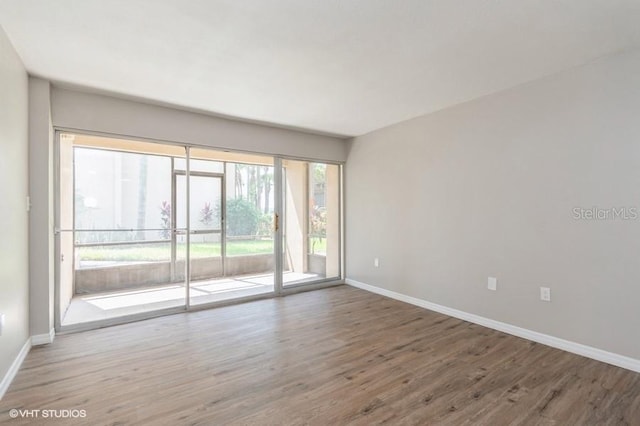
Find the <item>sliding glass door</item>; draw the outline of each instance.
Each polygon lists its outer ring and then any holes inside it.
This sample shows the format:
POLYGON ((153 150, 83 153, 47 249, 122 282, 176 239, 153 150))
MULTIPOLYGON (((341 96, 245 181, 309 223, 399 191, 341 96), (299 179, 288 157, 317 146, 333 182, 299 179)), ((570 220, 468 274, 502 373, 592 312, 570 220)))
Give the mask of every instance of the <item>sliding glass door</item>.
POLYGON ((175 251, 187 255, 187 245, 188 243, 189 268, 187 272, 190 278, 190 304, 201 303, 207 294, 202 286, 210 280, 214 281, 224 275, 222 257, 222 175, 203 173, 189 175, 191 197, 187 197, 187 174, 176 175, 176 192, 179 199, 190 200, 188 209, 186 202, 178 205, 175 219, 178 226, 189 230, 187 239, 187 232, 176 234, 174 239, 175 251))
POLYGON ((58 294, 61 325, 70 325, 87 322, 93 322, 184 306, 185 274, 175 273, 174 265, 181 259, 184 265, 184 252, 172 257, 172 237, 174 233, 170 221, 173 163, 185 159, 185 148, 138 142, 123 151, 117 141, 87 136, 62 134, 60 138, 59 157, 60 175, 59 179, 58 294))
POLYGON ((189 177, 189 249, 190 269, 189 301, 192 306, 275 293, 274 213, 275 204, 274 200, 273 157, 223 152, 192 147, 189 151, 190 164, 189 177))
POLYGON ((284 287, 330 280, 340 279, 340 216, 340 169, 338 165, 292 160, 283 161, 284 236, 283 283, 284 287))
POLYGON ((64 327, 186 309, 239 299, 247 299, 280 293, 285 288, 340 279, 340 169, 338 165, 281 159, 267 156, 78 134, 60 133, 58 146, 57 217, 56 233, 58 254, 57 281, 58 325, 64 327))

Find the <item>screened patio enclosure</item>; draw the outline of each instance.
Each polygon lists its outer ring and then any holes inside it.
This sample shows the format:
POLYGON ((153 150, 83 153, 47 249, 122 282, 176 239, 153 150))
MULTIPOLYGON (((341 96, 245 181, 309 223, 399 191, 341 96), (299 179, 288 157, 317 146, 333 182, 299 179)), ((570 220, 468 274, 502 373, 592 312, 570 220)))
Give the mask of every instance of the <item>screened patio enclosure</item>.
POLYGON ((177 308, 186 308, 260 295, 276 294, 281 288, 340 279, 340 166, 259 155, 80 134, 58 133, 57 238, 59 257, 57 277, 58 326, 89 323, 177 308))

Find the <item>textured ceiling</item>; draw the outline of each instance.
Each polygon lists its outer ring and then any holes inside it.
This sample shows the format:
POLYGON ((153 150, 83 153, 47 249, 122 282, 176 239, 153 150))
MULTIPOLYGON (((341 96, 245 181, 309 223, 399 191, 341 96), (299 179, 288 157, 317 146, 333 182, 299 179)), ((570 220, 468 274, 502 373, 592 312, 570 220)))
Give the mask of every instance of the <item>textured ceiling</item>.
POLYGON ((0 22, 31 74, 58 81, 230 116, 348 136, 357 135, 520 84, 593 60, 601 56, 640 45, 640 0, 191 0, 0 0, 0 22))

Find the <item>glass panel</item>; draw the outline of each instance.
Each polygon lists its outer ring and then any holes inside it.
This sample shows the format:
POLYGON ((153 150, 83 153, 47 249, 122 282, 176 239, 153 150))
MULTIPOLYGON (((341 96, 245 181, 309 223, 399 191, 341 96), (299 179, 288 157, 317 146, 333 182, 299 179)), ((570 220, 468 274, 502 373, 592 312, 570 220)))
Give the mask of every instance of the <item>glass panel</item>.
POLYGON ((284 268, 283 282, 285 286, 296 284, 313 282, 326 279, 339 278, 340 274, 340 197, 339 166, 321 163, 287 160, 283 160, 284 202, 284 268))
MULTIPOLYGON (((208 161, 191 158, 190 161, 190 172, 223 173, 224 171, 224 163, 217 161, 208 161)), ((186 171, 186 159, 179 159, 175 161, 175 169, 181 171, 186 171)))
MULTIPOLYGON (((225 162, 224 176, 191 176, 191 262, 190 296, 192 305, 203 304, 272 292, 274 288, 273 219, 273 171, 272 160, 267 157, 247 156, 247 160, 260 160, 263 164, 252 164, 232 162, 225 162), (202 221, 209 211, 213 211, 213 224, 204 225, 202 221), (221 227, 223 217, 225 228, 221 227), (224 193, 224 200, 219 196, 224 193)), ((215 162, 219 158, 229 158, 231 154, 198 149, 191 152, 215 162)), ((234 153, 233 161, 240 161, 244 158, 243 154, 234 153)))
POLYGON ((73 144, 74 140, 72 136, 63 134, 60 138, 59 145, 59 174, 58 179, 59 183, 58 206, 58 225, 62 230, 57 236, 57 269, 58 289, 57 296, 58 310, 60 317, 56 319, 59 325, 63 323, 63 316, 67 312, 74 297, 74 234, 72 230, 74 225, 74 185, 73 144))
POLYGON ((162 209, 163 203, 171 201, 171 161, 169 157, 155 156, 90 148, 75 147, 74 152, 74 179, 75 229, 87 230, 122 229, 155 229, 164 226, 162 209))
MULTIPOLYGON (((189 255, 190 303, 195 305, 273 292, 275 263, 274 248, 274 163, 271 157, 192 148, 188 177, 185 149, 177 146, 64 133, 60 138, 60 166, 59 225, 62 229, 57 238, 60 260, 58 266, 59 287, 58 298, 62 325, 99 320, 184 305, 187 259, 189 255)), ((339 166, 312 162, 283 160, 283 209, 280 225, 283 230, 283 265, 285 286, 340 277, 340 197, 339 166)))
POLYGON ((223 278, 223 270, 221 250, 221 233, 192 234, 191 233, 190 239, 190 303, 194 305, 211 303, 216 301, 216 291, 218 284, 223 278))
MULTIPOLYGON (((204 304, 273 291, 274 258, 273 253, 273 165, 266 165, 270 159, 248 156, 253 163, 260 158, 262 164, 226 163, 223 177, 195 173, 190 176, 190 225, 191 229, 190 244, 190 289, 191 305, 204 304), (224 182, 226 195, 224 206, 221 202, 224 182), (226 225, 223 233, 222 224, 223 215, 226 225)), ((212 160, 198 160, 202 166, 201 170, 214 170, 202 164, 208 162, 216 163, 217 151, 195 150, 191 151, 212 160)), ((186 205, 178 205, 176 221, 178 228, 186 227, 186 205)), ((176 175, 176 189, 178 194, 186 190, 186 175, 176 175)), ((234 160, 243 160, 243 154, 234 154, 234 160)))
POLYGON ((236 163, 227 163, 227 179, 232 181, 231 185, 227 184, 226 209, 227 214, 226 219, 226 256, 268 255, 273 254, 274 246, 273 232, 274 204, 274 190, 273 167, 236 163))
POLYGON ((171 261, 171 241, 163 236, 160 231, 76 231, 75 248, 75 269, 89 269, 121 264, 145 263, 171 261))
POLYGON ((327 216, 327 194, 326 181, 327 165, 319 163, 309 163, 309 176, 308 180, 309 184, 309 204, 308 227, 309 231, 308 252, 309 255, 326 256, 327 216))
MULTIPOLYGON (((190 218, 190 226, 192 231, 221 231, 222 226, 221 221, 222 178, 205 176, 191 176, 190 183, 190 195, 191 199, 190 218)), ((187 225, 186 220, 186 203, 179 203, 177 210, 177 227, 181 229, 186 229, 187 225)), ((176 189, 179 199, 186 199, 186 175, 176 175, 176 189)))
MULTIPOLYGON (((172 194, 172 157, 167 155, 127 152, 110 148, 124 149, 127 145, 125 140, 62 134, 60 140, 60 192, 59 209, 61 233, 58 238, 60 254, 59 277, 61 324, 66 325, 97 321, 185 305, 184 270, 184 257, 174 251, 171 216, 172 194)), ((131 147, 142 150, 175 153, 177 148, 131 141, 131 147)))

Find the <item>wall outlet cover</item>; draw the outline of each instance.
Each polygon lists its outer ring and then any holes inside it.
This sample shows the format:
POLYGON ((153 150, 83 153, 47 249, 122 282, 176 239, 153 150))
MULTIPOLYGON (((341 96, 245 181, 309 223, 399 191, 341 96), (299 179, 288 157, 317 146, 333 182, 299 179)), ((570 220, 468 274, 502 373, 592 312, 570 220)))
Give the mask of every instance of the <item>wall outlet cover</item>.
POLYGON ((488 277, 488 282, 487 286, 489 290, 496 291, 497 289, 497 278, 493 277, 488 277))
POLYGON ((540 287, 540 299, 543 301, 551 302, 551 292, 550 288, 546 287, 540 287))

